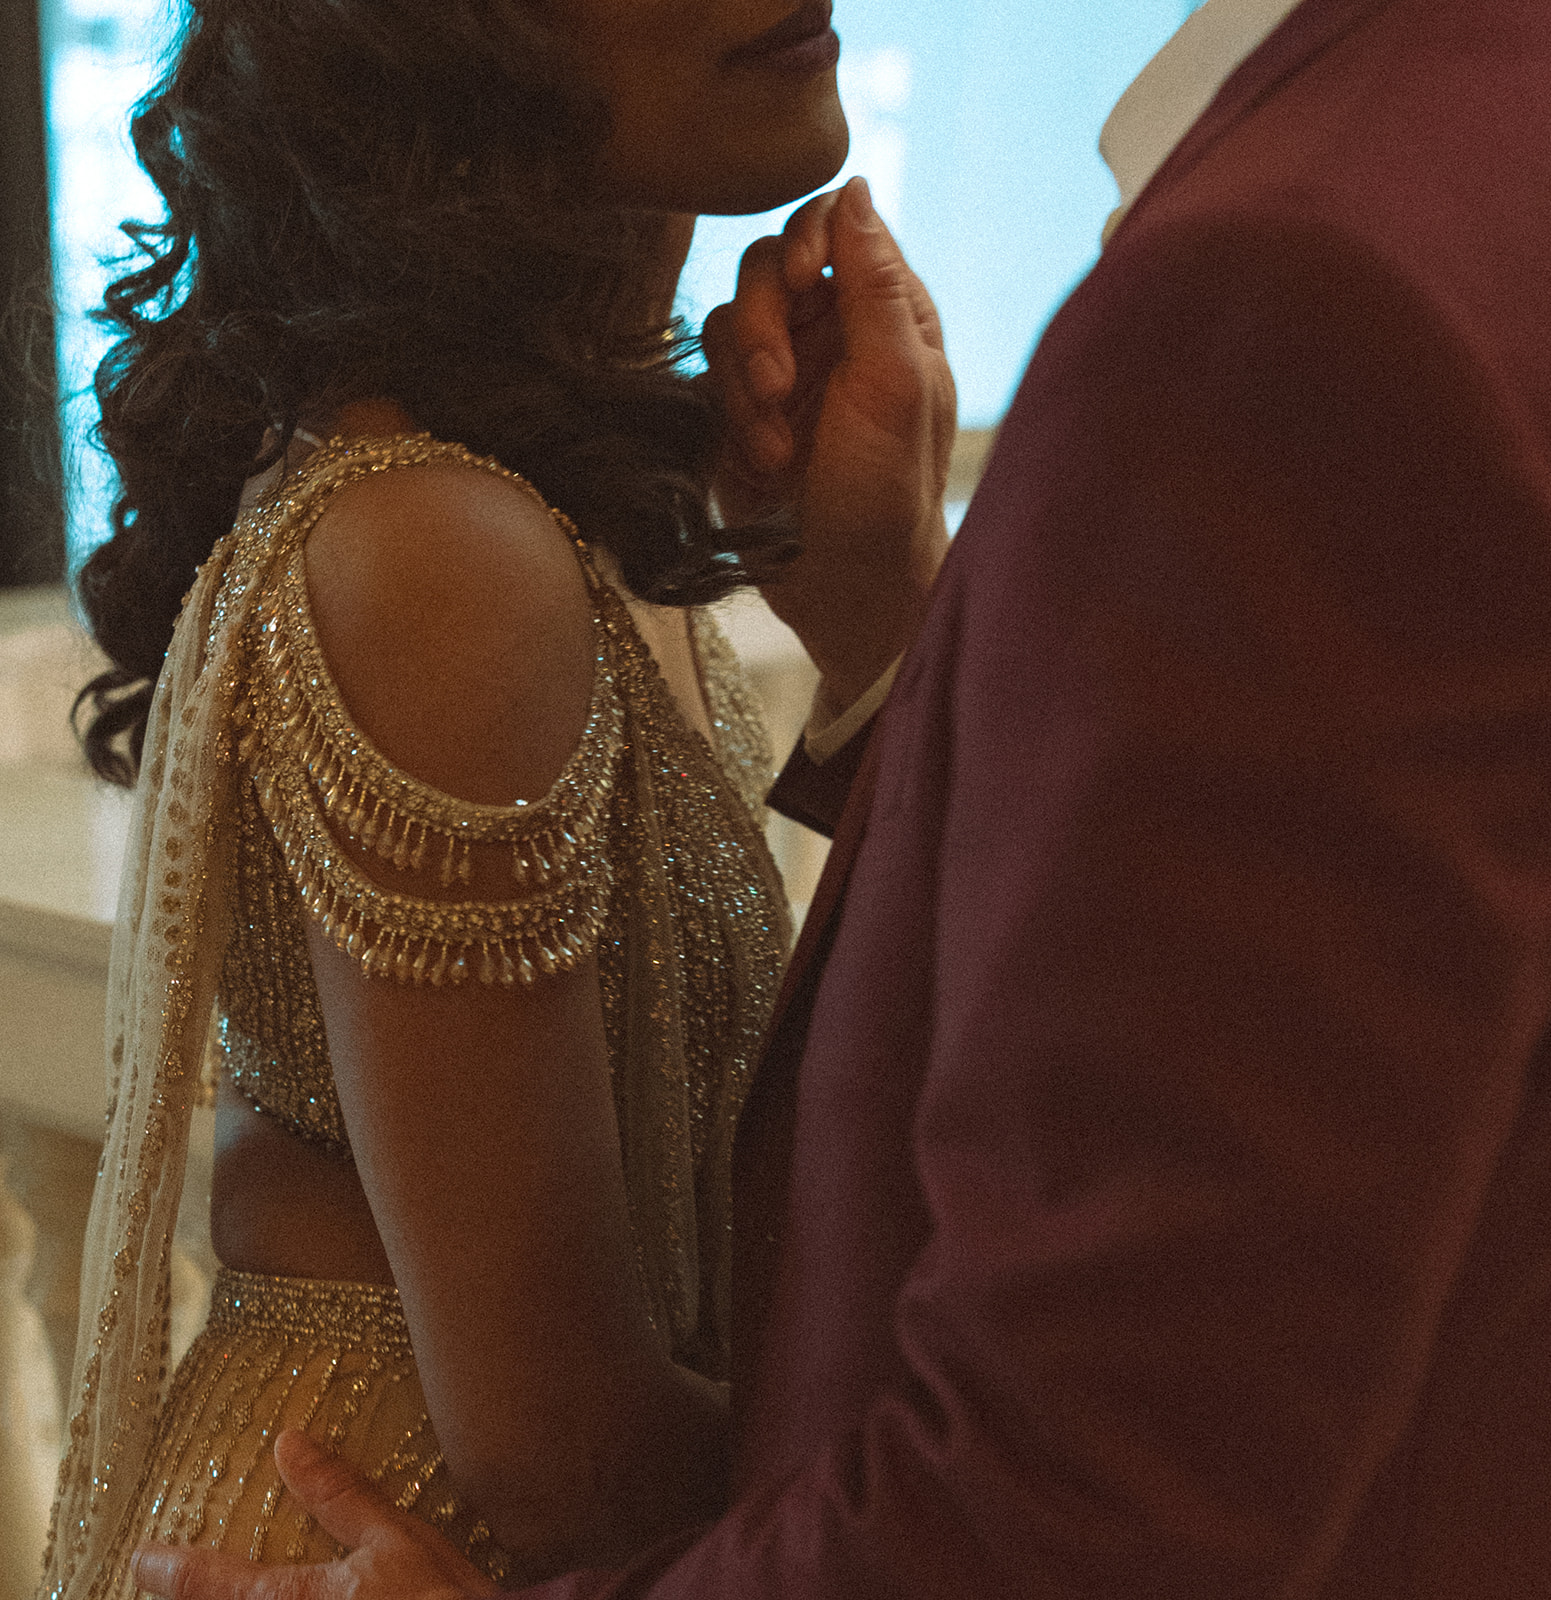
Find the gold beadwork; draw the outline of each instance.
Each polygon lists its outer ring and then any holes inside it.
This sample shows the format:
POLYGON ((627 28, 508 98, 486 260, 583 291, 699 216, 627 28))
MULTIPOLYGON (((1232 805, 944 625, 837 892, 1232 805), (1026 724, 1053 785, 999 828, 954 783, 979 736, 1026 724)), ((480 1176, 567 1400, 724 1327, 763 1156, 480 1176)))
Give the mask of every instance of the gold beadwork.
MULTIPOLYGON (((539 974, 569 969, 591 954, 606 912, 612 879, 600 836, 624 744, 624 711, 614 679, 608 631, 596 613, 594 680, 587 721, 575 753, 545 797, 504 806, 479 805, 442 794, 387 761, 350 718, 314 634, 301 543, 296 541, 259 598, 249 651, 249 691, 239 714, 238 756, 254 773, 255 791, 304 903, 338 946, 360 962, 365 975, 404 983, 533 982, 539 974), (338 847, 339 834, 406 877, 419 878, 434 862, 436 883, 443 891, 471 883, 473 849, 491 843, 507 848, 515 894, 509 901, 472 903, 382 889, 338 847)), ((600 581, 578 545, 589 583, 596 593, 600 581)))
MULTIPOLYGON (((594 601, 595 679, 587 724, 575 754, 544 801, 504 808, 470 806, 420 784, 388 763, 350 720, 315 638, 299 541, 317 518, 316 491, 290 499, 286 521, 304 531, 288 536, 258 610, 247 687, 235 716, 254 781, 239 798, 235 936, 223 971, 218 1043, 237 1088, 257 1107, 342 1156, 349 1153, 300 919, 304 905, 370 976, 407 984, 529 984, 599 948, 607 1022, 627 1009, 622 930, 603 899, 577 904, 579 884, 566 882, 592 852, 612 888, 615 862, 634 862, 651 848, 638 814, 615 796, 627 715, 661 782, 682 788, 695 773, 694 802, 673 804, 675 911, 640 922, 658 970, 669 971, 693 952, 706 1002, 684 1012, 692 1103, 707 1114, 724 1094, 738 1101, 786 939, 778 881, 757 834, 773 763, 736 657, 707 612, 693 612, 691 635, 713 730, 714 753, 685 724, 622 603, 578 546, 594 601), (329 828, 357 823, 363 836, 375 818, 374 858, 413 878, 440 875, 465 821, 473 822, 480 846, 510 848, 513 878, 550 909, 552 938, 535 940, 483 926, 485 908, 390 894, 345 859, 329 828), (728 831, 728 779, 756 827, 728 831), (728 936, 751 945, 748 980, 727 978, 742 964, 729 956, 728 936), (314 730, 298 753, 272 760, 304 723, 314 730), (331 858, 327 874, 312 869, 306 841, 331 858), (725 1089, 715 1081, 730 1059, 737 1063, 725 1089), (736 1024, 744 1006, 756 1021, 747 1031, 736 1024)), ((628 1030, 622 1020, 608 1022, 615 1048, 624 1049, 628 1030)), ((615 1073, 622 1096, 629 1077, 615 1073)), ((659 1048, 678 1049, 665 1033, 659 1048)))

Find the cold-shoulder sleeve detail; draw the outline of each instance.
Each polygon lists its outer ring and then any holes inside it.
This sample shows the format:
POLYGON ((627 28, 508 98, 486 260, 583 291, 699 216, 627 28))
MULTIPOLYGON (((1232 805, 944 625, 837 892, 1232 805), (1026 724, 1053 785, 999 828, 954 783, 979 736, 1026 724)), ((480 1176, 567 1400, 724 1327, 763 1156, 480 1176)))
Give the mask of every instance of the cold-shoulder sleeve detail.
MULTIPOLYGON (((594 602, 595 668, 589 713, 579 744, 548 794, 498 807, 463 801, 423 783, 390 762, 353 722, 330 673, 316 635, 306 589, 304 531, 276 565, 255 610, 248 642, 247 694, 238 701, 239 751, 303 904, 367 975, 404 983, 512 985, 573 967, 594 951, 613 887, 604 828, 624 749, 624 708, 612 668, 608 630, 594 602), (508 859, 512 896, 498 901, 467 898, 475 854, 494 847, 508 859), (385 880, 402 879, 403 889, 385 887, 356 863, 365 853, 385 880), (340 845, 352 844, 356 861, 340 845)), ((578 545, 594 597, 600 581, 578 545)), ((305 530, 316 517, 297 519, 305 530)))

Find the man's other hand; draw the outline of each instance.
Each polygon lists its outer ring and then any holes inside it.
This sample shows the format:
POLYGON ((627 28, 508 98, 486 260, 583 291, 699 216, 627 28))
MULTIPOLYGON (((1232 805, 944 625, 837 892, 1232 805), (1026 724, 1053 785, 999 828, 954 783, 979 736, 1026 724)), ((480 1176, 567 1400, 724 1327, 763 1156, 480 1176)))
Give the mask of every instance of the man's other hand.
POLYGON ((858 179, 796 211, 780 237, 759 240, 745 253, 735 300, 710 314, 703 335, 710 376, 730 419, 729 447, 718 493, 730 518, 784 506, 796 511, 803 553, 764 593, 774 610, 796 630, 825 676, 826 699, 840 706, 858 697, 915 635, 947 543, 942 502, 956 426, 956 393, 934 304, 872 205, 865 181, 858 179))
POLYGON ((213 1551, 155 1544, 139 1547, 133 1559, 133 1576, 139 1588, 175 1600, 458 1600, 495 1595, 500 1591, 427 1523, 388 1504, 345 1465, 300 1433, 286 1432, 276 1442, 275 1459, 287 1487, 350 1554, 335 1562, 302 1566, 261 1566, 213 1551))

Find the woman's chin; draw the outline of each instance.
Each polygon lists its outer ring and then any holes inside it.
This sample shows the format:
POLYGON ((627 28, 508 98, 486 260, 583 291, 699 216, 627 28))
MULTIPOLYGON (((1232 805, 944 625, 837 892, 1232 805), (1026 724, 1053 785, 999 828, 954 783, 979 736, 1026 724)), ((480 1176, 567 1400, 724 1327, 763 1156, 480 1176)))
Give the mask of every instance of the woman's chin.
POLYGON ((842 123, 842 137, 816 143, 810 149, 788 149, 780 152, 780 160, 764 162, 758 171, 729 172, 720 183, 708 185, 704 203, 695 208, 702 215, 748 215, 769 211, 796 201, 830 183, 843 168, 850 146, 842 123))
POLYGON ((668 154, 644 163, 647 147, 612 149, 605 184, 611 198, 650 209, 708 215, 749 215, 772 210, 795 201, 829 183, 843 167, 849 150, 849 129, 837 98, 830 97, 830 104, 799 119, 772 121, 732 139, 709 137, 690 148, 677 144, 668 147, 668 154))

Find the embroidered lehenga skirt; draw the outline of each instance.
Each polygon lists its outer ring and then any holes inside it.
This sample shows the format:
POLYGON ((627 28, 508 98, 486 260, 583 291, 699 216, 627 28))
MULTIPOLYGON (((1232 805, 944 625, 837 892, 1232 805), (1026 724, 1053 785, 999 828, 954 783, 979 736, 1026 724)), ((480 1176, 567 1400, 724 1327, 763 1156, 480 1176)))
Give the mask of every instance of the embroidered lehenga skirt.
MULTIPOLYGON (((177 1369, 137 1500, 132 1533, 117 1556, 125 1564, 135 1542, 158 1539, 221 1548, 262 1562, 318 1562, 339 1555, 339 1547, 285 1489, 273 1461, 273 1441, 283 1429, 302 1429, 368 1476, 395 1503, 430 1520, 494 1579, 504 1577, 505 1561, 485 1524, 464 1509, 450 1489, 425 1403, 397 1290, 368 1284, 256 1276, 223 1269, 215 1281, 209 1320, 177 1369)), ((108 1592, 132 1594, 127 1577, 108 1592)))

